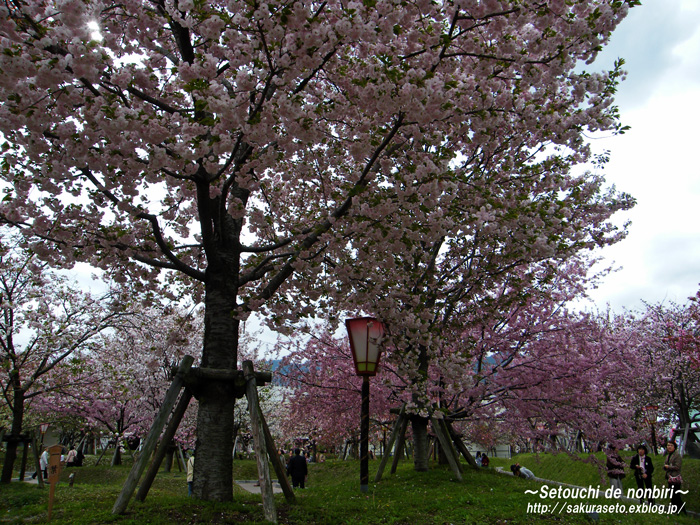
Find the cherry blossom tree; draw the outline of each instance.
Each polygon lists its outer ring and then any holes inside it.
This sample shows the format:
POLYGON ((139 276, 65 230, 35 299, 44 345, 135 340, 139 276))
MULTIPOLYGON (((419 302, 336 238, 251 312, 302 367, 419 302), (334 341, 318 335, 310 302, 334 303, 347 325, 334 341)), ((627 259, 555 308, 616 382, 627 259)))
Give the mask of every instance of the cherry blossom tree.
MULTIPOLYGON (((366 278, 360 265, 348 271, 354 291, 338 304, 342 307, 351 304, 376 312, 390 327, 393 351, 388 357, 403 376, 412 380, 412 401, 408 404, 416 447, 415 462, 417 470, 426 470, 428 455, 427 425, 429 413, 441 405, 437 384, 443 383, 460 391, 474 387, 465 385, 465 370, 473 370, 475 353, 480 354, 478 365, 494 352, 489 347, 475 348, 473 342, 485 330, 513 330, 518 336, 550 329, 550 321, 537 315, 560 310, 565 302, 582 296, 597 276, 588 274, 593 261, 585 252, 591 247, 616 242, 624 233, 611 227, 606 220, 614 213, 631 205, 629 198, 611 193, 601 197, 596 178, 566 178, 567 189, 555 182, 550 186, 538 177, 525 181, 516 174, 500 178, 500 185, 509 188, 514 184, 522 184, 516 193, 532 203, 526 208, 506 207, 492 214, 487 223, 479 224, 478 218, 470 222, 469 216, 478 216, 478 210, 467 211, 463 216, 455 210, 453 230, 431 245, 425 242, 425 234, 410 241, 408 233, 404 238, 405 252, 377 251, 370 244, 364 247, 366 258, 380 261, 373 272, 374 278, 366 278), (545 233, 548 241, 537 247, 537 238, 545 233), (556 208, 566 215, 551 212, 556 208)), ((516 350, 526 342, 503 341, 516 350)), ((473 397, 479 404, 484 397, 479 393, 473 397)), ((548 171, 546 177, 564 180, 548 171)), ((509 361, 518 355, 516 351, 507 355, 509 361)))
MULTIPOLYGON (((46 260, 66 267, 84 259, 121 278, 177 297, 189 289, 206 307, 202 366, 224 369, 236 368, 239 322, 257 310, 277 325, 313 314, 334 298, 323 285, 331 272, 342 278, 357 251, 348 242, 361 234, 385 252, 405 252, 404 238, 413 241, 407 260, 418 250, 417 237, 424 237, 427 249, 440 253, 439 240, 449 232, 455 213, 440 213, 448 206, 478 211, 468 224, 478 224, 478 238, 491 232, 493 217, 531 208, 527 195, 518 196, 517 180, 547 185, 551 179, 538 167, 528 175, 528 165, 542 166, 539 156, 560 147, 548 164, 556 174, 590 156, 583 133, 620 130, 612 98, 621 72, 591 73, 576 67, 591 62, 635 0, 464 0, 457 2, 263 2, 163 0, 141 1, 14 0, 0 7, 0 131, 3 135, 3 179, 7 182, 0 218, 35 237, 34 250, 46 260), (519 174, 510 187, 497 174, 519 174)), ((202 499, 231 500, 232 486, 229 447, 233 432, 233 391, 212 381, 200 393, 194 492, 202 499)), ((556 241, 544 232, 530 240, 527 221, 513 233, 515 243, 531 243, 536 251, 549 250, 556 241)), ((541 203, 542 221, 558 211, 541 203)), ((565 207, 556 227, 569 228, 565 207)))
POLYGON ((48 270, 46 263, 40 262, 34 253, 23 248, 12 239, 4 238, 0 244, 0 305, 2 312, 0 319, 0 386, 3 408, 10 413, 11 425, 1 482, 10 482, 17 449, 18 439, 23 430, 25 412, 29 403, 53 391, 64 388, 70 381, 70 374, 57 373, 57 368, 82 352, 87 352, 94 348, 97 334, 120 324, 127 313, 119 295, 111 293, 101 298, 95 298, 79 289, 65 278, 48 270))

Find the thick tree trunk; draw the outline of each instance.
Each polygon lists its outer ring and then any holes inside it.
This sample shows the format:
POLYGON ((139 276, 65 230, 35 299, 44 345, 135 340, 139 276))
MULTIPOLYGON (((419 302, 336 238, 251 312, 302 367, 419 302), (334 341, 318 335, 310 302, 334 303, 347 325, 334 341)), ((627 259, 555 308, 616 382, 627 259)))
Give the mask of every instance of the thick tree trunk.
MULTIPOLYGON (((232 451, 234 436, 234 414, 235 394, 231 385, 220 382, 210 381, 197 390, 199 405, 197 420, 197 431, 196 454, 193 490, 196 498, 211 501, 231 501, 233 488, 232 465, 232 451)), ((231 283, 231 274, 226 271, 215 274, 208 270, 207 276, 205 303, 205 330, 202 366, 220 369, 235 370, 237 366, 238 332, 239 322, 234 316, 236 292, 235 283, 231 283)))
MULTIPOLYGON (((429 471, 430 442, 428 432, 428 427, 429 419, 414 414, 410 419, 412 424, 414 451, 413 450, 414 464, 414 470, 420 472, 429 471)), ((426 347, 422 345, 419 347, 418 362, 418 369, 419 375, 416 381, 420 391, 424 391, 427 387, 428 369, 429 361, 426 347)), ((413 394, 413 402, 419 407, 424 407, 424 403, 418 394, 413 394)))
POLYGON ((120 442, 118 439, 117 441, 114 454, 111 462, 111 466, 117 466, 122 464, 121 452, 120 448, 121 448, 120 442))
POLYGON ((19 441, 12 433, 8 438, 4 464, 3 463, 2 477, 0 481, 3 483, 10 483, 12 478, 13 469, 17 454, 17 449, 19 441))
POLYGON ((8 439, 0 483, 11 483, 13 471, 17 455, 17 450, 19 442, 19 437, 22 431, 24 410, 24 396, 25 392, 19 387, 19 377, 13 376, 14 389, 12 426, 8 439))
POLYGON ((429 465, 430 441, 428 435, 428 419, 416 416, 412 416, 411 419, 414 447, 414 470, 421 472, 428 471, 429 469, 429 465))
POLYGON ((197 435, 194 486, 194 493, 197 498, 212 501, 231 501, 233 486, 231 451, 232 447, 234 398, 230 394, 226 395, 222 393, 211 395, 213 389, 209 389, 209 395, 205 395, 200 398, 197 422, 197 435))
POLYGON ((173 462, 176 449, 175 443, 172 440, 167 446, 166 452, 164 460, 164 471, 169 473, 172 469, 173 462))

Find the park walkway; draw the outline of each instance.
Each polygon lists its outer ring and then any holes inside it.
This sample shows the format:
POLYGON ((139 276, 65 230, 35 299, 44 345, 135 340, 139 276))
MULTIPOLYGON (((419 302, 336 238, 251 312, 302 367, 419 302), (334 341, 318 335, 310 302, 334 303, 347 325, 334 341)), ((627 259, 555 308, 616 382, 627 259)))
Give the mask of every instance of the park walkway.
MULTIPOLYGON (((248 492, 256 494, 261 494, 261 489, 257 480, 236 480, 235 483, 248 492)), ((275 494, 283 492, 278 480, 272 480, 273 492, 275 494)))
MULTIPOLYGON (((261 490, 257 480, 236 480, 235 483, 248 492, 256 494, 261 494, 261 490)), ((278 493, 282 493, 282 488, 277 480, 273 480, 273 492, 277 494, 278 493)), ((23 482, 33 484, 38 484, 38 479, 32 479, 31 474, 25 476, 23 482)), ((19 482, 19 478, 15 478, 11 481, 15 482, 19 482)), ((48 485, 48 479, 44 482, 48 485)))

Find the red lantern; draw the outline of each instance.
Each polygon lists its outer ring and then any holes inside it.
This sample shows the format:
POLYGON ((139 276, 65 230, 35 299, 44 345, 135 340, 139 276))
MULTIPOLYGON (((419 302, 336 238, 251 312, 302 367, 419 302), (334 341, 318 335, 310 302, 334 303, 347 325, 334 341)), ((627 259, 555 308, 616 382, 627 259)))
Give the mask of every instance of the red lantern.
POLYGON ((383 323, 374 318, 367 317, 346 320, 346 326, 348 331, 350 342, 356 373, 359 376, 373 376, 377 373, 381 350, 381 346, 385 332, 385 327, 383 323))

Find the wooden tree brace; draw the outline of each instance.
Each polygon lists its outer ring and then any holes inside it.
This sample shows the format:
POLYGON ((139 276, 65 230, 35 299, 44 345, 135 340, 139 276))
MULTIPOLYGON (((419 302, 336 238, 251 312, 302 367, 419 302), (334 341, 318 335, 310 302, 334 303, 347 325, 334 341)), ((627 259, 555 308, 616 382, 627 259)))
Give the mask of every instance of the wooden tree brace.
POLYGON ((389 458, 389 451, 391 450, 394 443, 397 439, 405 417, 405 403, 399 411, 398 417, 395 423, 389 440, 385 448, 384 453, 374 480, 376 483, 380 481, 389 458))
POLYGON ((263 503, 263 510, 265 519, 277 524, 277 516, 272 485, 270 476, 266 441, 262 422, 263 418, 258 399, 256 383, 256 377, 253 368, 252 361, 243 361, 242 366, 246 381, 246 394, 248 401, 252 427, 261 492, 263 503))
MULTIPOLYGON (((246 394, 246 387, 247 381, 243 370, 232 370, 218 369, 203 367, 192 367, 184 378, 184 383, 193 393, 195 397, 198 397, 199 386, 208 383, 215 381, 231 384, 234 390, 234 394, 236 398, 243 398, 246 394)), ((256 386, 264 386, 272 381, 272 372, 253 372, 256 386)))
POLYGON ((160 444, 157 448, 150 466, 147 471, 140 485, 135 498, 140 501, 145 501, 152 484, 155 479, 161 464, 166 454, 167 447, 175 435, 192 397, 192 393, 186 387, 181 396, 179 401, 172 414, 169 422, 162 436, 160 444))
POLYGON ((271 433, 264 417, 264 415, 261 419, 269 456, 286 500, 291 503, 295 502, 296 500, 292 487, 286 475, 285 468, 281 461, 271 433))
POLYGON ((405 436, 407 429, 409 421, 409 417, 405 415, 404 416, 401 421, 401 425, 398 432, 394 455, 392 465, 390 472, 391 474, 395 474, 398 466, 399 461, 403 452, 405 444, 405 436))
POLYGON ((439 442, 442 447, 454 474, 458 481, 462 481, 463 480, 457 454, 450 438, 444 422, 434 416, 430 418, 434 430, 439 442))
POLYGON ((479 468, 474 458, 469 451, 462 440, 457 434, 452 427, 450 421, 445 421, 446 428, 454 443, 457 448, 464 457, 470 466, 476 469, 479 468))
POLYGON ((142 453, 134 463, 120 494, 112 509, 112 514, 120 514, 124 513, 138 482, 155 447, 162 430, 165 425, 178 398, 180 391, 183 387, 183 381, 194 360, 192 356, 185 356, 182 361, 176 374, 166 394, 162 405, 143 444, 142 453))
POLYGON ((44 484, 43 473, 41 469, 40 456, 40 450, 39 452, 40 445, 35 434, 32 437, 32 445, 33 453, 36 469, 38 484, 39 488, 44 488, 44 484))

